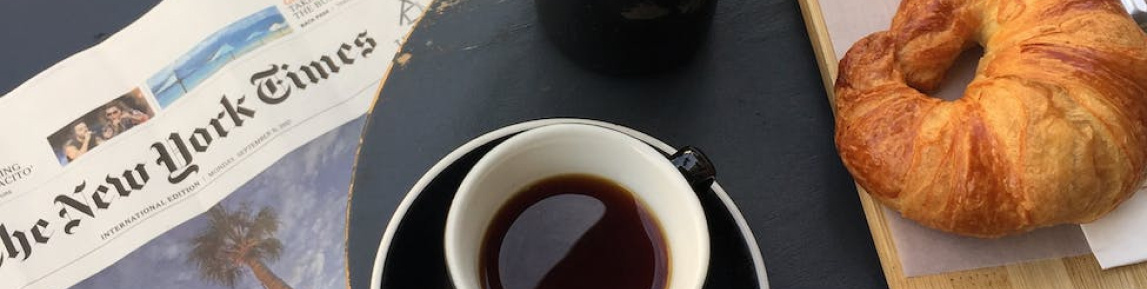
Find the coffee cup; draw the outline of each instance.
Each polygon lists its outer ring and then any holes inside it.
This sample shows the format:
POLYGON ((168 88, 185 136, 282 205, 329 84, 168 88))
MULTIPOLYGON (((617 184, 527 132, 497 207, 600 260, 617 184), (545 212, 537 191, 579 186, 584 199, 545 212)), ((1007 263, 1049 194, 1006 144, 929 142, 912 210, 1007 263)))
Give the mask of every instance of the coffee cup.
POLYGON ((579 64, 590 69, 611 74, 628 75, 659 72, 683 65, 696 55, 704 42, 716 9, 717 0, 534 0, 538 21, 550 41, 565 55, 579 64))
POLYGON ((454 198, 447 217, 444 242, 447 268, 456 289, 577 288, 576 283, 565 286, 538 285, 583 282, 581 286, 626 287, 615 284, 602 285, 595 277, 620 280, 636 276, 652 276, 654 286, 641 288, 682 289, 697 289, 703 286, 708 269, 710 248, 706 218, 696 191, 707 190, 713 179, 713 169, 704 156, 694 149, 683 149, 669 158, 634 137, 606 128, 583 124, 556 124, 533 129, 511 137, 495 147, 476 164, 463 180, 454 198), (532 191, 544 190, 556 181, 560 191, 571 175, 614 184, 622 198, 637 205, 633 213, 623 205, 615 207, 605 199, 589 199, 588 205, 538 209, 560 195, 551 194, 523 204, 522 197, 532 191), (533 226, 541 231, 557 231, 534 236, 528 231, 518 230, 520 223, 504 224, 506 220, 525 220, 528 216, 537 222, 533 226), (515 280, 501 280, 512 270, 519 271, 515 280), (651 236, 648 241, 632 242, 631 236, 651 236), (526 235, 509 239, 516 229, 526 235), (491 270, 502 270, 500 277, 491 277, 491 270), (618 275, 608 275, 610 270, 625 271, 618 275), (516 266, 510 261, 490 262, 494 260, 518 260, 516 266), (637 220, 635 227, 623 220, 637 220), (586 252, 600 256, 577 256, 586 252), (522 208, 511 213, 508 208, 522 208), (538 248, 549 253, 536 253, 538 248))

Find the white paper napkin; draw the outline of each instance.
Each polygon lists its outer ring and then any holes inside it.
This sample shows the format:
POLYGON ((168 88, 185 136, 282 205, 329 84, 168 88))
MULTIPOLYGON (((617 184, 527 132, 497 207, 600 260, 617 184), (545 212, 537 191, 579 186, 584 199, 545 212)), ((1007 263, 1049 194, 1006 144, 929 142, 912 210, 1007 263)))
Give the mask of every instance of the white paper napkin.
POLYGON ((911 277, 1007 265, 1031 261, 1069 257, 1087 254, 1089 250, 1087 242, 1077 225, 1066 225, 1040 229, 1029 233, 995 239, 982 239, 958 236, 923 227, 915 222, 900 217, 898 213, 885 208, 885 217, 901 262, 903 273, 906 277, 911 277))
POLYGON ((1082 227, 1092 251, 1103 269, 1108 269, 1147 261, 1147 195, 1142 189, 1114 211, 1094 223, 1083 225, 1082 227))

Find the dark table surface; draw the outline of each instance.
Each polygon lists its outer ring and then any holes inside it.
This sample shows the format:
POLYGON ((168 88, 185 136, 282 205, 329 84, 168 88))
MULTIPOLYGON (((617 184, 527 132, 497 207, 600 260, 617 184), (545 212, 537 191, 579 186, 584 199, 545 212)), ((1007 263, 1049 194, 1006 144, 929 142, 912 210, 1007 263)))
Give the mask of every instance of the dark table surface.
MULTIPOLYGON (((710 36, 697 58, 678 71, 648 77, 618 78, 596 74, 578 67, 555 51, 538 28, 531 0, 466 0, 441 10, 432 9, 402 50, 413 57, 406 65, 393 69, 367 126, 361 161, 391 164, 360 171, 355 185, 379 187, 379 192, 355 195, 355 205, 392 207, 435 161, 471 138, 506 125, 539 118, 574 117, 607 121, 637 129, 673 145, 692 145, 704 148, 719 168, 719 180, 743 212, 759 240, 772 288, 887 288, 852 181, 840 163, 832 143, 832 117, 796 1, 774 0, 720 0, 710 36)), ((153 0, 81 1, 13 1, 0 1, 0 35, 4 65, 0 65, 0 93, 5 93, 54 63, 95 44, 126 25, 157 3, 153 0)), ((357 289, 368 287, 373 258, 388 216, 384 210, 351 215, 352 232, 349 238, 351 286, 357 289)))

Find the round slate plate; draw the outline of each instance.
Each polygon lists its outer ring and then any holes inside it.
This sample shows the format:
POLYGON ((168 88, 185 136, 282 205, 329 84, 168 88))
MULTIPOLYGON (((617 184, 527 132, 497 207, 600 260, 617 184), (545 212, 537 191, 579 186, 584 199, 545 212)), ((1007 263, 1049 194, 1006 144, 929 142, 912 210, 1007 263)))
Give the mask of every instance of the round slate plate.
MULTIPOLYGON (((594 125, 623 132, 645 142, 667 154, 675 152, 674 148, 652 137, 631 129, 599 121, 575 119, 547 119, 527 122, 506 127, 483 135, 463 145, 446 156, 430 169, 414 186, 399 205, 388 224, 375 259, 370 289, 403 289, 407 288, 436 289, 453 288, 446 267, 443 248, 443 239, 446 216, 454 194, 466 174, 479 159, 495 146, 509 137, 521 132, 542 126, 563 123, 577 123, 594 125)), ((711 254, 710 267, 704 288, 768 288, 767 279, 760 251, 750 230, 740 212, 719 184, 714 183, 709 191, 698 194, 707 217, 711 238, 711 254)))

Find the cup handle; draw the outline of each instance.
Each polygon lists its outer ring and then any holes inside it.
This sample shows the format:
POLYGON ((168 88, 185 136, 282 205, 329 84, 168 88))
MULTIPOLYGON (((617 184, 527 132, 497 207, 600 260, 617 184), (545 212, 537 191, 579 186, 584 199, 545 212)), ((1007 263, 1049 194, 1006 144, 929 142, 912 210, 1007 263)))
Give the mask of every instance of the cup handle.
POLYGON ((693 189, 697 192, 702 192, 708 190, 715 180, 716 172, 715 168, 712 163, 706 155, 698 149, 690 146, 685 146, 669 157, 672 164, 682 173, 693 189))

